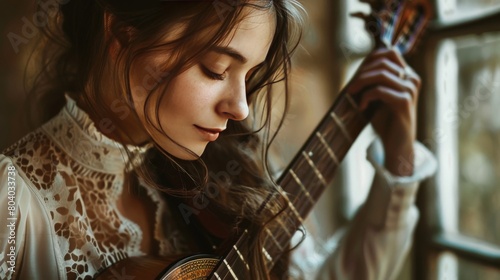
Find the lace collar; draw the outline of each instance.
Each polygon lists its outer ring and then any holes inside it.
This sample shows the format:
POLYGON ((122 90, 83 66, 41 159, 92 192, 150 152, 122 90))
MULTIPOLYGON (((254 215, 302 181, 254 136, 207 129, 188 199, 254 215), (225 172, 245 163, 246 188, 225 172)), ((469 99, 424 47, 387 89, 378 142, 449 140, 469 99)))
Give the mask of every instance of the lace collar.
POLYGON ((151 143, 140 147, 131 145, 126 146, 132 156, 130 161, 122 144, 107 137, 100 132, 86 112, 79 108, 74 100, 66 94, 66 104, 59 114, 52 119, 42 127, 52 139, 76 161, 90 169, 108 173, 120 173, 126 170, 130 170, 137 166, 142 162, 143 156, 147 150, 153 146, 151 143))

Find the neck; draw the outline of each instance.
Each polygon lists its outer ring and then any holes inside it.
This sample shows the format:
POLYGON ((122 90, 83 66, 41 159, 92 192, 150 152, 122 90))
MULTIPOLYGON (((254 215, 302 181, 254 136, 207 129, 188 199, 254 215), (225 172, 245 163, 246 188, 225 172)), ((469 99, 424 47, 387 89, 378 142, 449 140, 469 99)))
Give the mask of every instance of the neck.
POLYGON ((111 111, 103 113, 98 113, 94 106, 90 105, 87 99, 84 98, 84 92, 76 95, 71 96, 75 101, 78 107, 87 113, 90 119, 93 121, 95 126, 100 133, 113 140, 126 145, 141 146, 151 141, 151 139, 143 127, 140 121, 132 108, 131 108, 123 101, 118 101, 121 99, 114 99, 115 101, 110 101, 105 96, 103 100, 105 108, 111 108, 111 111))

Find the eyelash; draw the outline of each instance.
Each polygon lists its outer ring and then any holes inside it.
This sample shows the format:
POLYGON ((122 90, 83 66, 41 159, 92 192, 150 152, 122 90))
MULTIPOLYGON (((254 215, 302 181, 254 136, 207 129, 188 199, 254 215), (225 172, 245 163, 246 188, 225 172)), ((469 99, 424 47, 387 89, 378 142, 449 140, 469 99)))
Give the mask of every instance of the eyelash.
MULTIPOLYGON (((226 76, 226 72, 225 72, 221 74, 216 73, 209 70, 208 67, 205 66, 200 64, 202 70, 209 79, 221 81, 225 80, 226 76)), ((253 75, 257 70, 256 70, 245 82, 248 82, 253 75)))
POLYGON ((221 74, 215 73, 211 71, 206 67, 203 65, 201 65, 201 67, 203 71, 208 78, 215 80, 223 81, 226 77, 226 73, 225 72, 221 74))

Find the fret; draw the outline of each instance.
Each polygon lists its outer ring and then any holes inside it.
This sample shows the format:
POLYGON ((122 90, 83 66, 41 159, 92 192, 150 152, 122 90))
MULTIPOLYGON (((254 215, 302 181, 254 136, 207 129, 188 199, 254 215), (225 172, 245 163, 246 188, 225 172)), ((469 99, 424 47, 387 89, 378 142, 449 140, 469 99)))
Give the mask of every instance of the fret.
POLYGON ((267 227, 266 230, 266 231, 271 238, 274 242, 278 248, 279 250, 283 250, 282 246, 281 245, 274 235, 272 233, 267 227))
POLYGON ((242 265, 246 265, 245 266, 248 271, 250 268, 244 257, 242 253, 238 248, 244 247, 244 244, 248 242, 248 231, 249 230, 245 229, 236 243, 232 247, 230 251, 226 256, 221 262, 219 266, 210 279, 222 279, 226 280, 231 279, 238 279, 236 272, 244 271, 242 265))
POLYGON ((294 169, 290 169, 289 173, 291 174, 294 179, 301 188, 304 193, 311 203, 312 206, 313 204, 314 206, 315 202, 311 196, 309 192, 303 184, 299 177, 296 174, 293 170, 294 169))
POLYGON ((350 143, 354 142, 351 136, 350 136, 346 127, 342 120, 338 117, 336 113, 332 111, 330 114, 331 117, 336 123, 342 132, 343 134, 350 143))
POLYGON ((303 219, 302 218, 293 204, 288 197, 284 191, 282 193, 284 198, 285 198, 290 209, 297 219, 298 220, 302 223, 304 223, 303 219))
POLYGON ((278 224, 279 222, 282 228, 283 229, 284 229, 289 237, 292 237, 293 236, 288 229, 288 228, 284 223, 282 219, 278 219, 278 224))
POLYGON ((339 116, 344 116, 344 121, 345 123, 345 118, 354 116, 362 114, 362 110, 361 112, 358 104, 355 100, 353 96, 349 94, 344 94, 340 99, 337 108, 335 108, 335 113, 339 116))
POLYGON ((317 136, 324 147, 327 151, 327 152, 330 157, 335 163, 337 165, 341 164, 340 163, 337 157, 334 152, 328 144, 320 131, 316 132, 316 136, 317 136))
POLYGON ((233 277, 234 279, 238 280, 238 278, 232 268, 228 263, 225 258, 223 261, 223 262, 226 266, 228 269, 230 273, 233 277))
POLYGON ((250 270, 250 268, 248 264, 241 253, 236 245, 233 245, 233 249, 234 249, 241 260, 245 265, 245 267, 248 269, 246 270, 250 270))
POLYGON ((297 220, 291 212, 293 212, 288 210, 284 211, 279 219, 289 219, 290 221, 288 227, 279 228, 274 226, 271 230, 266 230, 269 236, 271 236, 272 240, 267 239, 265 243, 264 242, 264 247, 267 253, 271 258, 267 259, 272 263, 274 257, 279 257, 281 253, 287 250, 288 243, 294 235, 294 234, 290 232, 287 228, 291 228, 296 229, 298 224, 297 220))
POLYGON ((354 109, 357 111, 359 111, 360 110, 358 104, 354 100, 351 95, 351 94, 348 93, 344 95, 344 96, 348 102, 352 107, 354 109))
POLYGON ((325 179, 309 156, 308 157, 307 153, 303 152, 302 154, 303 156, 306 160, 313 170, 317 177, 326 188, 327 184, 327 183, 325 179))
POLYGON ((264 255, 268 260, 268 261, 272 263, 273 262, 273 258, 271 256, 265 248, 262 248, 262 251, 264 255))
POLYGON ((297 219, 298 220, 302 223, 304 223, 304 222, 302 218, 295 207, 291 202, 292 201, 288 200, 288 205, 290 208, 290 209, 297 219))

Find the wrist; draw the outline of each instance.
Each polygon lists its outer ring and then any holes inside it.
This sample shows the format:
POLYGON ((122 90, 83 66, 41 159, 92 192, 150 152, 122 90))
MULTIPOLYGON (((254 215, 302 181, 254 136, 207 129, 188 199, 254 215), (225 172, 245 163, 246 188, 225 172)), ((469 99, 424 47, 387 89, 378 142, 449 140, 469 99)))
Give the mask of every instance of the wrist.
POLYGON ((392 174, 396 176, 407 177, 413 175, 414 167, 414 157, 415 157, 414 153, 413 144, 410 144, 401 149, 394 150, 388 149, 390 148, 385 148, 386 153, 384 166, 392 174))

